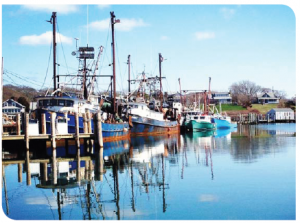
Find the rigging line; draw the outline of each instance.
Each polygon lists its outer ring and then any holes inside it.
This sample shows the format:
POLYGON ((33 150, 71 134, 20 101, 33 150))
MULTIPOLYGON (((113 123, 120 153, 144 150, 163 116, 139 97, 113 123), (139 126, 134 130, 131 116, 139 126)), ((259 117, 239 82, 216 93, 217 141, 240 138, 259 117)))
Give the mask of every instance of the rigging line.
POLYGON ((6 71, 6 74, 10 74, 13 75, 13 76, 18 78, 24 81, 26 81, 26 82, 36 86, 42 86, 39 84, 31 82, 33 81, 28 81, 31 79, 25 79, 25 77, 21 77, 13 73, 9 72, 6 71))
MULTIPOLYGON (((13 83, 16 85, 17 85, 21 86, 19 84, 15 83, 15 81, 9 76, 7 76, 12 82, 13 83)), ((4 73, 5 75, 5 72, 4 73)))
POLYGON ((5 72, 8 74, 10 74, 16 77, 21 79, 24 78, 27 80, 25 81, 29 80, 37 83, 43 83, 35 80, 34 80, 27 78, 29 77, 23 76, 14 72, 10 71, 6 69, 4 69, 4 73, 5 72))
MULTIPOLYGON (((117 57, 118 59, 119 71, 119 75, 121 78, 121 83, 124 83, 123 82, 123 78, 121 72, 121 68, 120 63, 119 56, 117 57)), ((117 55, 119 55, 118 46, 117 40, 116 42, 116 47, 117 55)), ((122 84, 121 84, 122 93, 123 91, 124 93, 123 84, 122 84)), ((120 82, 118 82, 119 88, 120 86, 120 82)), ((115 40, 117 39, 116 37, 115 40)))
MULTIPOLYGON (((62 51, 66 66, 67 72, 69 74, 68 66, 65 55, 63 46, 61 38, 61 34, 59 30, 58 22, 56 22, 58 33, 59 31, 59 36, 61 45, 62 51)), ((66 81, 66 76, 65 79, 66 81)))
POLYGON ((43 84, 40 90, 42 90, 43 86, 44 87, 48 72, 50 61, 52 49, 52 43, 51 41, 50 47, 50 51, 48 61, 48 65, 46 71, 46 73, 43 84))
POLYGON ((153 76, 154 74, 154 73, 157 67, 158 63, 158 61, 157 61, 155 66, 153 70, 152 71, 153 76))

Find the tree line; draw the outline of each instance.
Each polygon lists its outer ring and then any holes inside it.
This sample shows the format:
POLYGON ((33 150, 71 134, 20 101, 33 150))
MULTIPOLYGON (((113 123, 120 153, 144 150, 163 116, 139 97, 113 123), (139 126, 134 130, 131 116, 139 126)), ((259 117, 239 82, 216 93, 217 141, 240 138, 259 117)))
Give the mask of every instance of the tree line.
POLYGON ((245 107, 251 106, 252 102, 256 100, 258 95, 259 94, 264 93, 273 92, 275 97, 279 98, 281 100, 285 100, 287 95, 285 91, 277 90, 272 90, 269 88, 265 88, 258 85, 253 82, 246 80, 242 80, 244 81, 237 82, 232 84, 229 88, 232 98, 232 102, 241 105, 245 107))

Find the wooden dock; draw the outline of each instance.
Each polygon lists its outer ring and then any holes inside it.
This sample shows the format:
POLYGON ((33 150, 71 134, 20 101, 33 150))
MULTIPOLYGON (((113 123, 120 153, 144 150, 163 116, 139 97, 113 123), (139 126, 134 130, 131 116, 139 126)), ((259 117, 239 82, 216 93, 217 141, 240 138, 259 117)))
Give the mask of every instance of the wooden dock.
MULTIPOLYGON (((277 120, 273 120, 268 116, 270 115, 266 115, 254 113, 242 114, 240 112, 240 114, 233 116, 231 116, 232 121, 239 123, 237 124, 248 125, 263 124, 263 123, 267 124, 268 123, 278 123, 279 121, 277 120)), ((286 123, 295 122, 295 120, 281 120, 280 119, 280 123, 286 123)))

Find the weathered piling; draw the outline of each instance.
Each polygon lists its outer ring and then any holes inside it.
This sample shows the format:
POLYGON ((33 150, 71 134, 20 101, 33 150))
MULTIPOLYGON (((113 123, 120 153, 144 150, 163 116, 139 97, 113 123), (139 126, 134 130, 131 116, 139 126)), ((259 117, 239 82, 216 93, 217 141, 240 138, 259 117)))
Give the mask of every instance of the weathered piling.
POLYGON ((57 184, 57 168, 56 151, 56 127, 55 125, 56 113, 51 113, 51 134, 52 156, 52 176, 53 184, 57 184))
POLYGON ((2 165, 2 179, 3 181, 2 188, 4 184, 5 198, 6 202, 7 216, 9 213, 9 205, 8 200, 7 187, 6 182, 5 171, 5 167, 6 166, 2 165))
POLYGON ((22 181, 22 164, 20 163, 18 163, 18 182, 21 183, 22 181))
POLYGON ((79 116, 77 112, 75 114, 75 139, 77 151, 77 156, 76 154, 77 162, 77 168, 76 177, 78 182, 80 182, 81 178, 80 171, 80 146, 79 129, 79 116))
POLYGON ((86 159, 85 164, 85 174, 84 178, 87 179, 88 179, 89 173, 89 163, 86 159))
MULTIPOLYGON (((92 121, 91 114, 89 110, 88 109, 86 113, 88 128, 88 133, 90 133, 91 135, 92 131, 92 121)), ((93 153, 93 150, 94 140, 90 139, 88 139, 88 148, 89 148, 88 152, 93 153)))
POLYGON ((99 111, 97 114, 97 135, 99 148, 103 148, 103 139, 102 130, 101 115, 99 111))
POLYGON ((83 131, 84 133, 88 133, 88 129, 87 118, 86 113, 84 113, 82 114, 83 120, 83 131))
POLYGON ((46 182, 48 179, 47 172, 48 174, 47 169, 47 163, 45 163, 47 162, 43 163, 43 180, 46 182))
POLYGON ((31 185, 31 178, 30 165, 29 142, 29 115, 30 114, 26 113, 25 118, 25 140, 26 156, 26 179, 27 185, 31 185))
POLYGON ((94 145, 97 146, 99 152, 97 153, 96 154, 96 161, 97 159, 95 170, 96 174, 96 178, 100 180, 101 181, 103 181, 104 166, 103 155, 103 145, 102 130, 101 115, 99 111, 96 116, 95 114, 93 118, 94 120, 94 131, 96 144, 94 145))
POLYGON ((46 115, 47 114, 43 113, 41 115, 41 132, 42 130, 41 134, 46 134, 46 115))
POLYGON ((21 135, 21 117, 20 113, 18 113, 16 119, 16 135, 21 135))

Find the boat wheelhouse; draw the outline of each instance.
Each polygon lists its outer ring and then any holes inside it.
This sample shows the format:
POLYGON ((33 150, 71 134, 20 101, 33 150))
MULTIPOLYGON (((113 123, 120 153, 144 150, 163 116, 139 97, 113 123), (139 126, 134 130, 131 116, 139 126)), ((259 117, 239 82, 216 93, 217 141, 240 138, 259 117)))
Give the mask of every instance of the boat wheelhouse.
POLYGON ((182 128, 188 131, 199 131, 212 130, 216 128, 216 125, 214 121, 213 116, 204 114, 200 111, 186 111, 182 113, 181 122, 181 124, 182 128))
POLYGON ((161 112, 149 109, 148 105, 145 103, 140 103, 130 102, 123 108, 123 112, 124 116, 128 117, 130 128, 131 126, 131 135, 141 135, 162 134, 166 134, 175 133, 179 131, 179 123, 175 120, 169 120, 163 112, 161 112))

